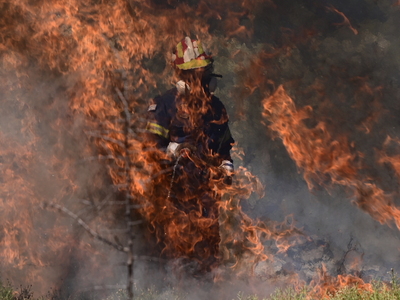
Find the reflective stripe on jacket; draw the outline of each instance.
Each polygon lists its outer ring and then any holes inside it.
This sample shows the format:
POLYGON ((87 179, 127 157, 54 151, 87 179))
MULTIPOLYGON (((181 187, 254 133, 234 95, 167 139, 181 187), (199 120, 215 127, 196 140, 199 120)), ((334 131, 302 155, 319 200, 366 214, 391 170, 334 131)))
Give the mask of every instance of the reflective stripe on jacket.
POLYGON ((217 97, 211 96, 209 108, 206 112, 199 117, 200 123, 198 128, 193 128, 188 115, 183 113, 177 108, 184 101, 179 97, 176 87, 159 96, 154 99, 154 104, 149 107, 148 116, 147 131, 158 136, 158 145, 165 148, 171 141, 179 143, 191 143, 197 148, 205 154, 211 150, 211 154, 218 154, 223 159, 231 160, 230 155, 230 151, 234 142, 228 124, 228 116, 224 105, 217 97))

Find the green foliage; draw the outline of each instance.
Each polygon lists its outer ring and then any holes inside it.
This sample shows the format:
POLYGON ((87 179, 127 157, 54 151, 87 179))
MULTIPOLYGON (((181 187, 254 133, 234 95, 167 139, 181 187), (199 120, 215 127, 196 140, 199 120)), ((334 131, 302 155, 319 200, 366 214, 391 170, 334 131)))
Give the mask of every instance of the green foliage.
MULTIPOLYGON (((6 285, 4 285, 0 280, 0 300, 34 300, 33 298, 33 294, 31 290, 31 286, 24 288, 21 286, 19 291, 14 291, 10 284, 6 285)), ((40 300, 42 299, 38 299, 36 300, 40 300)))
MULTIPOLYGON (((322 299, 331 300, 400 300, 400 286, 397 275, 393 273, 390 283, 378 282, 373 283, 373 289, 369 291, 361 289, 356 286, 347 286, 339 290, 333 295, 327 295, 322 299)), ((315 298, 309 293, 310 289, 306 287, 300 290, 297 290, 293 288, 279 289, 270 296, 261 298, 257 295, 245 295, 240 292, 235 300, 320 300, 322 297, 315 298)), ((143 290, 135 291, 135 295, 134 300, 183 300, 190 299, 190 296, 174 289, 169 289, 164 291, 160 291, 155 288, 150 288, 143 290)), ((0 282, 0 300, 45 300, 45 298, 34 298, 30 288, 21 288, 20 291, 14 291, 10 285, 5 285, 0 282)), ((111 296, 103 300, 128 300, 126 291, 122 289, 117 291, 111 296)))
POLYGON ((284 290, 279 289, 268 299, 273 300, 278 300, 282 299, 293 300, 301 300, 306 299, 307 295, 307 290, 308 289, 304 288, 299 291, 297 291, 292 288, 288 288, 284 290))
MULTIPOLYGON (((154 287, 150 287, 150 288, 135 291, 134 300, 183 300, 188 299, 187 296, 183 295, 182 292, 179 292, 173 289, 167 289, 169 290, 163 292, 159 291, 154 287)), ((119 290, 113 295, 107 298, 106 300, 127 300, 128 298, 126 290, 119 290)))
MULTIPOLYGON (((392 279, 390 283, 376 282, 373 283, 373 290, 371 291, 362 290, 356 286, 347 286, 339 290, 333 295, 327 295, 322 299, 329 300, 400 300, 400 286, 397 276, 392 276, 392 279)), ((278 290, 269 297, 261 298, 255 295, 244 296, 241 292, 238 295, 237 300, 319 300, 322 298, 315 298, 311 296, 307 288, 297 291, 292 288, 288 288, 283 290, 278 290)))
POLYGON ((5 286, 0 282, 0 300, 13 300, 15 299, 13 295, 13 291, 11 287, 5 286))

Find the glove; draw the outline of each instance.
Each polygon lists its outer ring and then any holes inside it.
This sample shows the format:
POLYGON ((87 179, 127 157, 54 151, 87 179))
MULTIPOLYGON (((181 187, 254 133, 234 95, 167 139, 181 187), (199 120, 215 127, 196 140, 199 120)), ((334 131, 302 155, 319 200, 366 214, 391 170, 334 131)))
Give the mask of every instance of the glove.
POLYGON ((229 176, 233 174, 234 170, 234 167, 232 162, 228 160, 223 160, 220 166, 218 167, 224 170, 229 176))
POLYGON ((170 157, 175 158, 176 158, 180 156, 186 157, 190 152, 195 152, 196 150, 196 148, 192 145, 188 143, 182 143, 170 142, 167 147, 166 152, 170 157))
POLYGON ((166 152, 170 157, 176 157, 178 153, 177 152, 177 148, 179 147, 179 143, 174 142, 170 142, 167 147, 166 152))
POLYGON ((234 167, 232 162, 228 160, 223 160, 220 166, 218 167, 223 170, 224 170, 225 175, 223 179, 223 182, 227 185, 232 185, 233 180, 232 177, 234 174, 234 167))

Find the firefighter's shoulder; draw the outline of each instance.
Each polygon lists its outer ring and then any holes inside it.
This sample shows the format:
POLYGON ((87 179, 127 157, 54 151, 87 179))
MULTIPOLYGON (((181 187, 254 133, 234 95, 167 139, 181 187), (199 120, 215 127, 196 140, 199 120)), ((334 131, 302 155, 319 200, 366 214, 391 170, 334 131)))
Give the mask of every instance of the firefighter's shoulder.
POLYGON ((156 96, 152 101, 148 107, 148 111, 155 111, 158 109, 167 109, 175 105, 176 91, 176 89, 171 89, 164 93, 164 94, 156 96))

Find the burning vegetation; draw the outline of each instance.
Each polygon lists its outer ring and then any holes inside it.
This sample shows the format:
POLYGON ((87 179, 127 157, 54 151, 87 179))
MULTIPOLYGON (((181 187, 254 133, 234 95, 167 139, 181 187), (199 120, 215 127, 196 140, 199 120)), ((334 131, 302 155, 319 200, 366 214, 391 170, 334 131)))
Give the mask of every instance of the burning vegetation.
MULTIPOLYGON (((250 281, 251 292, 270 293, 275 287, 311 283, 313 288, 307 295, 320 298, 346 285, 373 292, 374 287, 368 282, 376 277, 387 280, 387 270, 398 267, 400 216, 398 201, 399 160, 398 109, 398 69, 400 62, 395 37, 399 11, 396 3, 354 0, 347 4, 337 1, 194 1, 0 1, 0 85, 1 89, 0 148, 0 231, 1 277, 17 284, 29 282, 42 295, 52 287, 67 296, 88 291, 127 287, 130 299, 136 287, 196 284, 201 295, 208 288, 221 297, 228 297, 244 287, 238 282, 250 281), (214 58, 215 71, 223 76, 215 93, 225 104, 235 142, 231 153, 237 169, 228 182, 212 155, 198 156, 193 145, 186 145, 174 160, 146 137, 147 108, 153 98, 176 84, 178 79, 171 66, 172 48, 186 36, 192 36, 204 43, 214 58)), ((209 109, 203 89, 192 88, 184 112, 191 121, 192 131, 201 126, 198 113, 209 109)))

